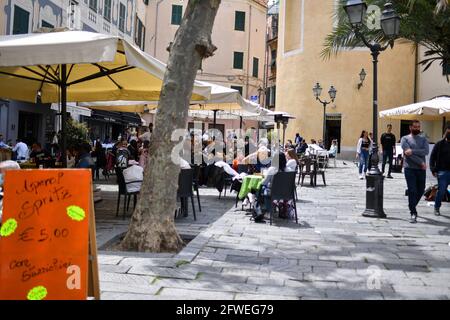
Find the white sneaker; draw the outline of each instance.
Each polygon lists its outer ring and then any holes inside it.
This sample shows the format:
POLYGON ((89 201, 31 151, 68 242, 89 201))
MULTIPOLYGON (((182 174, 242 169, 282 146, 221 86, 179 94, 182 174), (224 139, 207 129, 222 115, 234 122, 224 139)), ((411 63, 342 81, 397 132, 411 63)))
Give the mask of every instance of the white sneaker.
POLYGON ((362 173, 359 177, 360 180, 364 180, 364 176, 362 173))

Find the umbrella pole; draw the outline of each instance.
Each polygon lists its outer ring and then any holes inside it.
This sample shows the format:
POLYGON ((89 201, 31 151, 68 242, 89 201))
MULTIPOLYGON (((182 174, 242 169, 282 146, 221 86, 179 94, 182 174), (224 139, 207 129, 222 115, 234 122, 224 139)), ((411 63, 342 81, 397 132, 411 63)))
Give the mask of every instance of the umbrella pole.
POLYGON ((62 132, 61 137, 61 148, 63 168, 67 168, 67 157, 66 153, 67 147, 67 136, 66 138, 67 132, 67 81, 66 64, 62 64, 61 67, 61 122, 62 120, 61 127, 62 132))
POLYGON ((244 117, 240 116, 240 130, 242 130, 243 124, 243 118, 244 117))
POLYGON ((443 136, 446 130, 446 121, 447 123, 446 118, 444 115, 443 119, 442 130, 443 136))
POLYGON ((214 115, 213 120, 213 128, 216 129, 216 118, 217 110, 213 110, 214 115))

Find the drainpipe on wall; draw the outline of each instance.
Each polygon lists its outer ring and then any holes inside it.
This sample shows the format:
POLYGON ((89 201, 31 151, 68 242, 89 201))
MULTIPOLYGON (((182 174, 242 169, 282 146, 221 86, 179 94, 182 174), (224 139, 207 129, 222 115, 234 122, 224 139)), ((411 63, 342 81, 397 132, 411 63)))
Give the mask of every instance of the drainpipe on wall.
POLYGON ((158 12, 160 3, 164 0, 159 0, 156 5, 156 9, 155 26, 154 43, 154 53, 153 55, 156 59, 156 49, 157 45, 158 31, 158 12))
POLYGON ((269 31, 268 25, 269 19, 268 10, 266 13, 266 19, 265 40, 265 61, 264 70, 263 83, 264 95, 264 99, 262 104, 265 109, 266 107, 267 95, 268 75, 268 66, 269 54, 271 54, 271 52, 270 48, 268 44, 268 37, 269 31))
POLYGON ((414 103, 418 102, 418 93, 420 84, 419 83, 419 60, 419 46, 416 42, 415 47, 415 65, 414 84, 414 103))
POLYGON ((249 96, 249 87, 250 71, 249 67, 250 63, 250 53, 251 33, 251 26, 252 12, 252 8, 250 3, 249 5, 249 28, 248 33, 249 31, 248 40, 247 59, 247 63, 246 82, 246 97, 244 98, 248 98, 249 96))

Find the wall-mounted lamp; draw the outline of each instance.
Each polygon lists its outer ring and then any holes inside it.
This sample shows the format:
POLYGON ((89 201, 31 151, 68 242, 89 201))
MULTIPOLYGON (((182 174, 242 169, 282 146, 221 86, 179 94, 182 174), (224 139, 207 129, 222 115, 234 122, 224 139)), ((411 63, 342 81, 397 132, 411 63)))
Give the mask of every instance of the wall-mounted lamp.
POLYGON ((42 94, 41 90, 38 90, 36 94, 36 104, 41 104, 42 102, 42 94))
POLYGON ((364 69, 365 68, 363 68, 360 73, 359 75, 360 79, 360 83, 358 85, 358 91, 363 85, 363 83, 367 74, 366 73, 364 69))

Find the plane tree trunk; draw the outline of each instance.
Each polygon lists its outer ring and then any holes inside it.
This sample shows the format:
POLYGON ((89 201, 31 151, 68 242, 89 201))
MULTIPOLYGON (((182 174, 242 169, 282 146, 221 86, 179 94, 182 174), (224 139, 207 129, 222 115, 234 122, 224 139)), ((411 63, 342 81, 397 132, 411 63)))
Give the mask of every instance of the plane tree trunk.
POLYGON ((145 252, 176 252, 182 248, 183 242, 176 229, 174 221, 174 214, 176 207, 176 196, 178 184, 179 165, 172 162, 171 157, 172 149, 178 141, 171 141, 172 132, 176 129, 184 129, 186 125, 190 99, 192 94, 195 77, 203 59, 211 56, 216 49, 211 40, 211 35, 215 17, 221 1, 217 0, 190 0, 187 6, 184 17, 172 43, 168 49, 170 53, 161 91, 159 105, 155 120, 153 133, 150 139, 150 157, 145 172, 139 200, 132 216, 128 231, 121 244, 122 249, 145 252))

